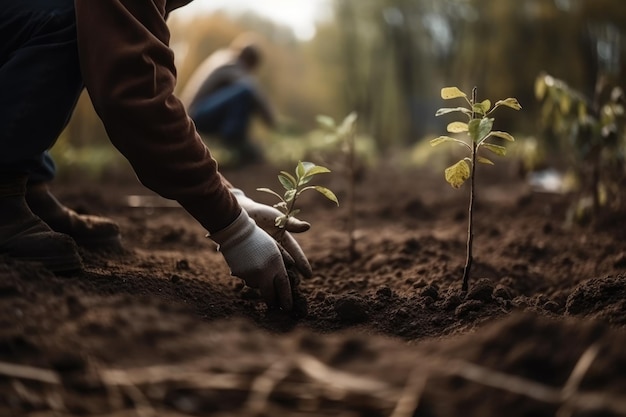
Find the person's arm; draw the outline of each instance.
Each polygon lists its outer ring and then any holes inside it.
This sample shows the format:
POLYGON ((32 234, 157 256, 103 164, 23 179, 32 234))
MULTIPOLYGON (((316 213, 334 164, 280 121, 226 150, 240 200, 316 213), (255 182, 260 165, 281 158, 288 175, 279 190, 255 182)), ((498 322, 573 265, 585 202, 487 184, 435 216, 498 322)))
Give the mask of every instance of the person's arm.
POLYGON ((239 215, 241 208, 218 173, 217 164, 198 135, 181 102, 173 95, 176 79, 173 51, 168 46, 170 34, 165 19, 167 5, 165 0, 138 1, 134 0, 76 0, 78 44, 84 82, 94 106, 104 125, 111 141, 130 162, 142 183, 164 197, 176 200, 210 232, 221 230, 233 222, 239 215))
MULTIPOLYGON (((75 0, 80 61, 84 82, 96 110, 103 122, 111 141, 130 162, 142 183, 164 197, 175 199, 209 231, 210 238, 216 242, 233 274, 245 280, 248 285, 260 289, 267 302, 288 309, 292 307, 291 287, 297 282, 290 282, 283 259, 289 258, 269 234, 256 224, 239 204, 228 183, 217 170, 217 164, 198 135, 180 100, 173 95, 176 78, 173 53, 169 47, 169 31, 164 20, 169 9, 166 0, 75 0)), ((303 272, 310 276, 310 266, 303 272)), ((256 206, 249 210, 254 213, 256 206)))

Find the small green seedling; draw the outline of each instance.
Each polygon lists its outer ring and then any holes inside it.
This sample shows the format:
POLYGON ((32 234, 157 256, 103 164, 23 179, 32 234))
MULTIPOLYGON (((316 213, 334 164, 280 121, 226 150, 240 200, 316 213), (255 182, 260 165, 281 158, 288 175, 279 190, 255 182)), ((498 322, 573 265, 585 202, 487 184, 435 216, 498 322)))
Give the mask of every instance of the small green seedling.
POLYGON ((470 154, 445 170, 445 180, 454 188, 460 188, 470 178, 470 194, 468 218, 467 255, 463 276, 462 291, 467 291, 471 268, 473 260, 472 248, 473 244, 473 210, 475 195, 475 171, 476 163, 494 165, 492 161, 478 154, 481 149, 485 149, 499 156, 506 156, 506 147, 487 141, 493 138, 498 138, 514 142, 513 136, 506 132, 492 130, 495 118, 489 116, 499 107, 508 107, 519 111, 521 107, 516 98, 508 98, 504 100, 497 101, 493 107, 490 100, 478 102, 476 98, 477 87, 473 87, 471 99, 457 87, 446 87, 441 90, 441 97, 445 100, 461 98, 465 100, 467 106, 440 109, 436 112, 436 116, 457 112, 465 114, 468 119, 467 123, 459 121, 448 124, 447 129, 449 133, 465 133, 469 137, 465 140, 446 136, 437 137, 430 142, 433 147, 445 142, 452 142, 467 148, 470 154))
POLYGON ((349 245, 348 248, 350 260, 356 259, 356 246, 355 231, 356 215, 355 200, 356 178, 356 142, 357 112, 350 112, 339 125, 330 116, 320 115, 317 118, 318 123, 328 132, 331 139, 341 144, 341 150, 345 158, 345 163, 343 168, 347 182, 348 214, 347 227, 349 245))
POLYGON ((299 196, 304 192, 310 190, 315 190, 322 194, 323 196, 339 205, 337 197, 331 190, 326 187, 317 185, 311 185, 310 181, 317 175, 331 172, 328 168, 316 165, 310 162, 305 162, 299 161, 295 170, 295 176, 285 171, 279 173, 278 178, 285 191, 282 196, 278 193, 268 188, 257 188, 258 191, 269 193, 277 197, 280 201, 273 206, 283 213, 275 218, 275 224, 279 229, 279 235, 273 237, 280 242, 280 237, 284 232, 289 219, 299 213, 300 209, 296 208, 296 202, 299 196))

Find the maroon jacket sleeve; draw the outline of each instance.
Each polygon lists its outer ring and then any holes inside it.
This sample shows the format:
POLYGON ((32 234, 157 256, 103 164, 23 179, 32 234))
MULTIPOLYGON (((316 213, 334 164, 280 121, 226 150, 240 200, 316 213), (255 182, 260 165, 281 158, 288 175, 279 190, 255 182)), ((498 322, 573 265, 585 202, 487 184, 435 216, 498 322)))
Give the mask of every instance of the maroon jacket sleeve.
POLYGON ((128 159, 142 183, 164 197, 176 200, 210 232, 215 232, 229 225, 238 215, 241 209, 217 170, 217 164, 197 133, 180 100, 173 95, 176 79, 173 53, 169 46, 169 31, 164 18, 171 8, 165 0, 75 0, 76 9, 79 55, 84 82, 96 111, 103 122, 111 142, 128 159))

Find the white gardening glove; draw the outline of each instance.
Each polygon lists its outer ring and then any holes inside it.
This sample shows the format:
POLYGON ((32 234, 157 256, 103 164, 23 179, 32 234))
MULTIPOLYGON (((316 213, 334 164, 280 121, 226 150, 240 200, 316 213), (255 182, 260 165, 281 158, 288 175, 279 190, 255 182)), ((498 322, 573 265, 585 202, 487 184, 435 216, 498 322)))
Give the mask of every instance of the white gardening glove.
MULTIPOLYGON (((275 224, 275 219, 282 214, 278 209, 264 204, 259 203, 247 197, 243 191, 235 188, 229 189, 236 198, 240 205, 256 223, 260 227, 272 236, 277 237, 280 244, 288 254, 295 264, 298 271, 306 278, 312 277, 312 270, 309 261, 299 245, 290 232, 299 233, 309 230, 310 224, 293 217, 290 217, 284 230, 279 229, 275 224)), ((288 263, 290 258, 285 257, 288 263)))
POLYGON ((259 289, 268 306, 277 305, 286 310, 291 310, 293 304, 291 286, 281 251, 276 241, 257 225, 243 209, 236 220, 224 229, 207 236, 219 245, 218 249, 222 254, 231 270, 231 274, 244 280, 248 286, 259 289))

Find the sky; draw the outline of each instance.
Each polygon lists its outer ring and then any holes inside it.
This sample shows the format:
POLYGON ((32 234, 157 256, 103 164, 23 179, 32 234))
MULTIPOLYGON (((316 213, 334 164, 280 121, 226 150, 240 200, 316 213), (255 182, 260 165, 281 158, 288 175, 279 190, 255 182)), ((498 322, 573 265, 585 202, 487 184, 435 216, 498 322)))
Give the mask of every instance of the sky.
POLYGON ((297 37, 302 40, 311 39, 315 34, 315 23, 328 17, 331 0, 196 0, 175 12, 182 17, 189 16, 204 12, 210 13, 220 9, 231 12, 240 12, 251 11, 285 25, 291 27, 297 37))

